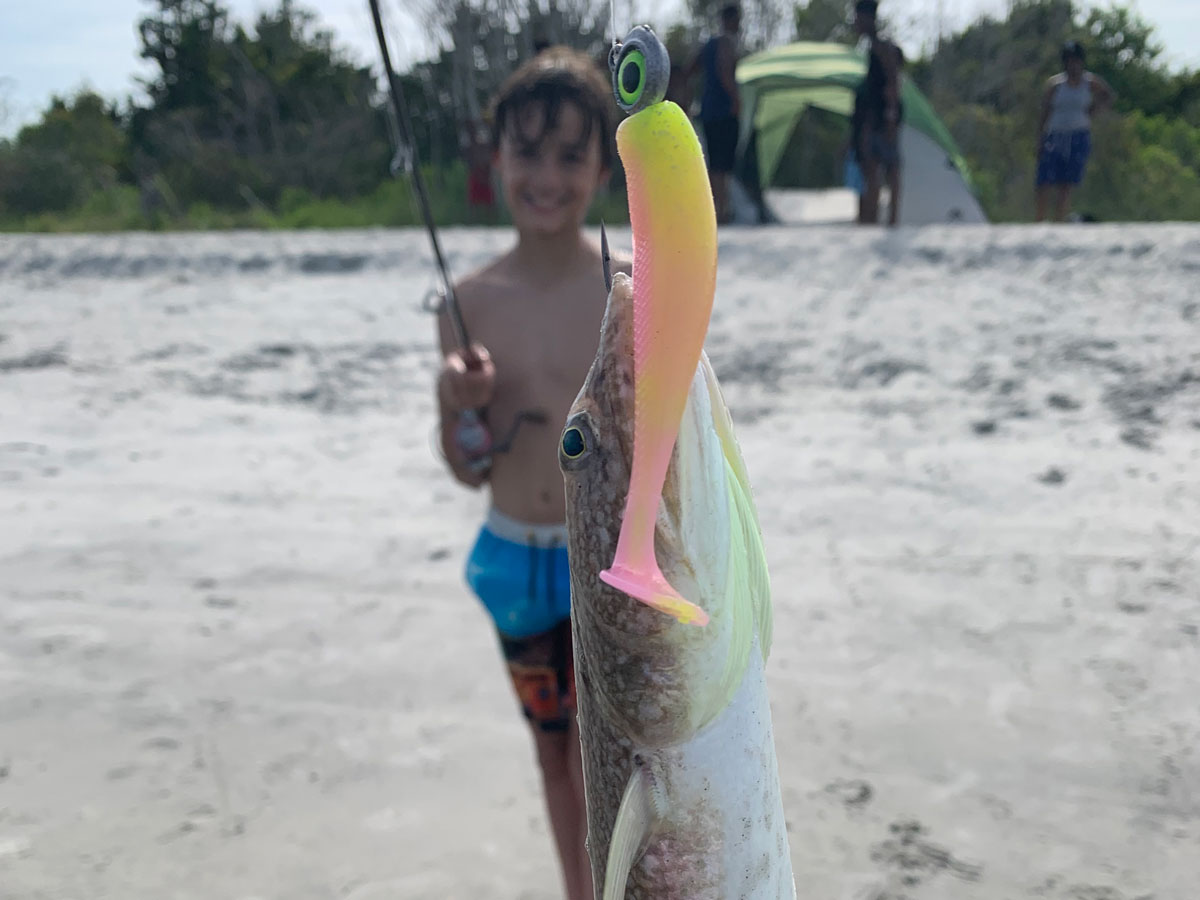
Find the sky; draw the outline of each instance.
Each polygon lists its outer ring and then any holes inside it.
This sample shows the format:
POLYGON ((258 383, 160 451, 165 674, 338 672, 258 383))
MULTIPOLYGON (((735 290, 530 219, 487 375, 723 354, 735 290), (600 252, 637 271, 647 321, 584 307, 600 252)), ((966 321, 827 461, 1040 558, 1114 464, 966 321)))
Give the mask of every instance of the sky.
MULTIPOLYGON (((137 21, 153 7, 147 0, 0 0, 0 136, 12 136, 21 125, 36 121, 54 94, 69 95, 85 85, 113 100, 140 95, 136 80, 150 71, 138 57, 137 21)), ((946 31, 958 29, 982 13, 1001 14, 1008 0, 881 0, 881 11, 898 24, 900 36, 910 49, 919 50, 921 41, 936 34, 939 20, 946 31)), ((1155 27, 1159 40, 1165 44, 1168 63, 1200 69, 1200 0, 1128 0, 1155 27)), ((300 5, 316 12, 323 26, 333 30, 337 42, 362 62, 376 63, 377 53, 367 0, 301 0, 300 5)), ((430 54, 434 45, 413 10, 413 0, 382 0, 393 58, 398 68, 430 54)), ((669 22, 683 6, 683 0, 616 0, 618 27, 626 30, 633 21, 669 22)), ((277 6, 276 0, 224 0, 234 19, 249 24, 258 12, 277 6)))

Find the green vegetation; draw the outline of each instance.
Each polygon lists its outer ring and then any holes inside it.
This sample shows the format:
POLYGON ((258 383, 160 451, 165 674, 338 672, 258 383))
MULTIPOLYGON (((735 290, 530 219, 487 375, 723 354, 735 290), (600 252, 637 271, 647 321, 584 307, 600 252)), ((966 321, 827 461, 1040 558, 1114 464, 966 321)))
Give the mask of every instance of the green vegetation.
MULTIPOLYGON (((130 229, 297 228, 419 224, 420 219, 406 179, 391 178, 392 143, 388 107, 369 68, 350 60, 310 13, 285 0, 247 29, 233 22, 219 0, 149 0, 153 11, 140 22, 141 55, 155 66, 141 99, 124 108, 90 92, 53 100, 40 119, 0 145, 0 230, 97 231, 130 229)), ((1122 6, 1084 10, 1070 0, 1017 0, 1003 19, 983 17, 959 33, 947 36, 908 69, 960 143, 988 216, 999 222, 1031 218, 1037 118, 1045 79, 1059 70, 1058 49, 1066 38, 1080 39, 1089 52, 1089 67, 1106 78, 1118 93, 1117 109, 1096 121, 1094 159, 1074 207, 1100 220, 1200 220, 1200 71, 1170 72, 1150 25, 1122 6)), ((440 224, 473 223, 459 146, 467 127, 483 118, 488 96, 521 59, 529 57, 535 37, 570 44, 604 60, 607 8, 590 11, 588 0, 560 0, 547 12, 539 5, 460 0, 437 7, 435 25, 449 38, 447 49, 400 76, 415 119, 415 139, 440 224)), ((838 183, 844 123, 815 113, 806 117, 779 169, 784 183, 812 187, 838 183)), ((793 35, 799 39, 851 41, 844 0, 810 0, 792 9, 793 35)), ((677 57, 695 43, 711 2, 688 0, 689 19, 662 30, 677 57)), ((751 43, 762 44, 778 27, 782 0, 748 5, 751 43)), ((626 221, 619 171, 591 214, 593 221, 626 221)))
POLYGON ((1074 207, 1100 220, 1200 220, 1200 72, 1172 73, 1158 61, 1162 51, 1149 24, 1125 8, 1092 9, 1084 16, 1070 0, 1023 0, 1014 4, 1005 20, 984 19, 942 42, 934 54, 913 66, 914 77, 944 118, 972 167, 983 204, 994 221, 1030 219, 1038 118, 1046 76, 1062 69, 1057 55, 1064 40, 1077 39, 1087 50, 1088 68, 1105 78, 1119 95, 1113 112, 1099 117, 1094 129, 1094 154, 1074 207))

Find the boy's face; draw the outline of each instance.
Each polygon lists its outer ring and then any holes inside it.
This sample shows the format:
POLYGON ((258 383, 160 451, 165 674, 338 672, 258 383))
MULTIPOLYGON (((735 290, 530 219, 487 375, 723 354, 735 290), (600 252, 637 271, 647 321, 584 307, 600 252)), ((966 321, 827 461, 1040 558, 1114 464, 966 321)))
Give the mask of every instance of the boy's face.
POLYGON ((602 167, 599 130, 594 126, 586 141, 581 140, 585 122, 582 112, 573 103, 563 103, 558 111, 557 122, 553 128, 543 130, 544 108, 534 105, 518 112, 501 136, 496 161, 504 197, 518 231, 542 235, 551 235, 580 228, 595 192, 608 174, 602 167))

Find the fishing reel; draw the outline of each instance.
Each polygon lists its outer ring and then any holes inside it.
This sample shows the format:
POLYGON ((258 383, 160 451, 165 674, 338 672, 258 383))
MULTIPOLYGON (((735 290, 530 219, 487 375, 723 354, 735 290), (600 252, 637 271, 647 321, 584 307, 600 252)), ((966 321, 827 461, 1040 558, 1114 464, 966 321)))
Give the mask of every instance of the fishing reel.
POLYGON ((491 432, 484 423, 481 415, 473 410, 463 410, 458 415, 454 433, 454 443, 466 460, 468 469, 475 474, 484 474, 491 468, 493 446, 491 432))
POLYGON ((475 474, 484 474, 489 471, 496 455, 506 453, 511 449, 522 424, 543 425, 548 421, 546 414, 539 410, 523 410, 518 412, 512 424, 502 440, 495 442, 481 412, 469 410, 459 412, 454 432, 455 445, 465 458, 469 470, 475 474))

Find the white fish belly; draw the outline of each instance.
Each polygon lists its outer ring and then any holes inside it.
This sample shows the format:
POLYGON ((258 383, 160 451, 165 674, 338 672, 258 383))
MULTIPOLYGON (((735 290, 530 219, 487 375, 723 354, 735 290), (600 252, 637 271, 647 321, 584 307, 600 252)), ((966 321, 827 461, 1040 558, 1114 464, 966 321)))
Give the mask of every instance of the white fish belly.
POLYGON ((651 841, 643 863, 650 869, 669 869, 671 855, 704 845, 720 859, 709 859, 705 867, 715 876, 719 889, 715 900, 793 900, 795 892, 761 652, 755 644, 742 684, 728 706, 692 740, 657 753, 667 775, 670 817, 679 828, 667 842, 651 841), (689 823, 694 823, 695 832, 689 835, 689 823))

